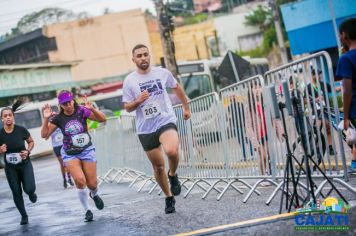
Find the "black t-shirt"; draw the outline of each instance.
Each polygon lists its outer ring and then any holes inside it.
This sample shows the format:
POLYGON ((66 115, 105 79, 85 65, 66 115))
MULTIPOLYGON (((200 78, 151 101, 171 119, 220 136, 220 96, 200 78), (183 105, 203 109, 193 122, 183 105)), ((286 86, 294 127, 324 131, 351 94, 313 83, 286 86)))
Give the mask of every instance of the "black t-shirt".
POLYGON ((12 133, 6 133, 4 129, 5 128, 0 129, 0 146, 4 144, 8 145, 7 146, 7 151, 5 154, 6 156, 6 153, 18 153, 24 150, 26 150, 25 141, 26 140, 30 137, 30 135, 29 131, 25 128, 21 126, 15 125, 12 133))
MULTIPOLYGON (((331 86, 330 85, 330 84, 319 81, 319 85, 321 90, 322 90, 323 96, 326 97, 328 96, 328 92, 329 94, 332 90, 331 86), (326 85, 326 90, 328 91, 325 91, 325 87, 326 85)), ((316 99, 317 98, 319 97, 319 89, 318 87, 311 84, 307 84, 309 85, 307 87, 309 96, 312 96, 312 89, 314 89, 314 93, 316 99)))

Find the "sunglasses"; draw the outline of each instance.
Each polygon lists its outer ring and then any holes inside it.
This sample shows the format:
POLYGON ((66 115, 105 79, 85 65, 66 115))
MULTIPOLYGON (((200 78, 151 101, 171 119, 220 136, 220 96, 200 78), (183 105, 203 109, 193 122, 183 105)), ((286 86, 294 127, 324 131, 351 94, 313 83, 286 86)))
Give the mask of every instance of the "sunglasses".
POLYGON ((60 105, 64 106, 67 106, 71 104, 71 101, 67 101, 69 102, 65 102, 60 105))

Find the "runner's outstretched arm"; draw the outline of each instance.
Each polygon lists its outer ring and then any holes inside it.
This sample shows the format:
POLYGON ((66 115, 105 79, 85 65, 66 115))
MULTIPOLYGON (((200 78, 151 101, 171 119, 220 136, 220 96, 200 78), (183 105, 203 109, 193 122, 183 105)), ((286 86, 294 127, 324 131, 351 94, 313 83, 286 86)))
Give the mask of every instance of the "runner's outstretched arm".
POLYGON ((182 87, 178 84, 177 83, 177 87, 172 89, 175 93, 182 103, 183 107, 183 112, 184 118, 185 120, 189 119, 191 115, 188 103, 188 100, 182 87))
POLYGON ((51 107, 50 108, 49 104, 45 104, 43 108, 43 115, 44 117, 42 126, 41 131, 41 137, 47 139, 57 128, 57 126, 49 122, 49 119, 53 113, 51 107))
POLYGON ((106 120, 105 114, 100 111, 93 106, 92 102, 88 100, 87 96, 85 96, 84 99, 85 107, 91 111, 91 113, 89 117, 87 117, 91 120, 97 121, 100 122, 105 122, 106 120))
POLYGON ((91 110, 91 116, 90 114, 89 119, 94 120, 100 122, 104 122, 106 121, 106 117, 105 116, 102 112, 97 110, 97 109, 93 107, 91 110))

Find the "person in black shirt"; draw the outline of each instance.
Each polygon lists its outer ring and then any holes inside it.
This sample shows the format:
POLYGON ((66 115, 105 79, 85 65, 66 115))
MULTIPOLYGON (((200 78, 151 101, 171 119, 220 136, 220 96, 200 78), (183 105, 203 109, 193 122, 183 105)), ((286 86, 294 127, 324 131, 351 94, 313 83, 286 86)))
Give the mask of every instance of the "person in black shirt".
POLYGON ((1 109, 1 118, 3 123, 3 127, 0 131, 0 154, 4 154, 5 164, 5 173, 11 190, 13 195, 13 199, 17 208, 22 216, 20 224, 28 224, 28 217, 25 208, 22 193, 22 189, 28 195, 31 202, 35 203, 37 200, 37 196, 35 192, 36 188, 33 168, 29 157, 30 153, 34 146, 34 142, 30 134, 27 129, 21 126, 15 125, 14 120, 14 113, 21 104, 21 101, 17 101, 12 107, 13 108, 8 107, 1 109), (25 140, 27 143, 27 150, 25 146, 25 140))
MULTIPOLYGON (((328 99, 328 94, 332 92, 332 88, 331 88, 330 84, 327 83, 323 81, 322 71, 320 70, 316 71, 313 67, 312 69, 311 67, 312 81, 307 87, 308 96, 309 96, 312 113, 314 114, 314 110, 316 109, 317 115, 317 125, 320 126, 322 122, 322 115, 323 107, 326 107, 326 103, 325 99, 328 99), (312 98, 313 96, 313 91, 314 93, 316 107, 314 109, 314 103, 312 98)), ((334 150, 332 146, 332 139, 329 120, 328 122, 327 117, 327 115, 324 115, 325 120, 325 124, 327 135, 327 140, 329 147, 329 153, 330 155, 334 155, 334 150)), ((341 89, 340 87, 336 87, 335 89, 337 92, 342 90, 341 89)))

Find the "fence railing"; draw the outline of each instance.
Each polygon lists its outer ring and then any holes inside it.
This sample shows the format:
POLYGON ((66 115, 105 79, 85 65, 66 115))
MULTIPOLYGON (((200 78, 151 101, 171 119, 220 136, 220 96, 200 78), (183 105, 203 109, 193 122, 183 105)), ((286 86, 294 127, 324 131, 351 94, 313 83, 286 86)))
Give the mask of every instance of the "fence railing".
MULTIPOLYGON (((182 106, 175 106, 174 110, 178 119, 177 124, 180 141, 180 162, 178 171, 183 187, 187 190, 184 195, 185 198, 196 188, 202 189, 204 199, 213 191, 218 193, 217 200, 221 199, 228 189, 233 189, 242 195, 247 188, 248 192, 243 201, 247 201, 253 193, 261 195, 257 188, 265 183, 276 185, 275 190, 266 203, 270 203, 283 184, 286 155, 286 145, 284 136, 287 132, 294 157, 301 162, 305 154, 309 154, 329 177, 356 194, 356 189, 348 185, 347 164, 352 156, 345 154, 344 142, 341 132, 334 127, 340 120, 336 89, 332 71, 330 59, 327 53, 321 52, 282 66, 267 72, 264 77, 258 75, 227 87, 216 93, 211 93, 189 101, 191 117, 187 122, 183 118, 182 106), (273 101, 266 88, 273 85, 279 101, 286 102, 282 83, 288 83, 290 96, 298 98, 303 126, 297 124, 296 113, 289 114, 284 110, 286 116, 287 130, 282 130, 282 120, 273 116, 273 101), (302 149, 301 132, 297 127, 302 127, 306 136, 307 150, 302 149)), ((139 183, 139 192, 150 184, 149 194, 158 186, 153 177, 152 167, 143 150, 136 134, 135 116, 123 115, 118 119, 108 120, 106 125, 92 132, 98 155, 98 172, 102 181, 118 183, 129 178, 132 186, 139 183)), ((314 178, 323 177, 315 166, 311 171, 314 178)), ((320 194, 326 182, 322 181, 318 187, 317 194, 320 194)), ((305 173, 299 173, 301 179, 305 178, 305 173)), ((301 188, 307 187, 300 181, 301 188)))

